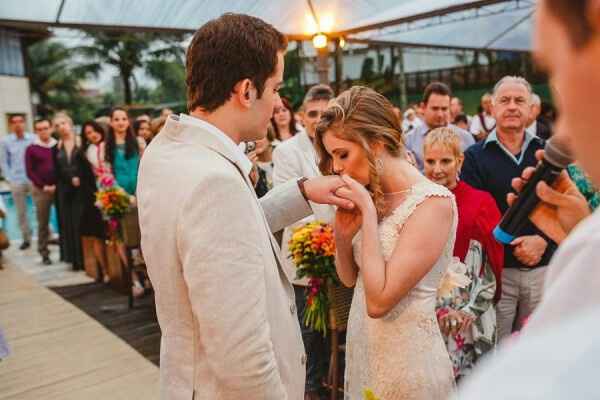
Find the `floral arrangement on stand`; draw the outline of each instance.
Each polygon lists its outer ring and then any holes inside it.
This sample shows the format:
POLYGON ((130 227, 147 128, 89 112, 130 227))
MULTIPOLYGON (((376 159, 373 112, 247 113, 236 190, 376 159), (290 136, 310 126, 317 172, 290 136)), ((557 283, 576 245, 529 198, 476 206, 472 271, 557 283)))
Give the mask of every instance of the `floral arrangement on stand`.
POLYGON ((113 241, 118 239, 120 219, 124 217, 131 207, 131 198, 127 192, 116 184, 115 178, 109 173, 104 173, 98 178, 99 189, 96 193, 96 205, 100 210, 104 220, 107 221, 108 233, 108 237, 113 241))
POLYGON ((322 332, 326 337, 329 306, 330 304, 327 293, 327 285, 333 284, 338 285, 340 282, 335 269, 335 243, 332 225, 319 221, 314 221, 301 226, 295 229, 289 243, 290 257, 293 261, 297 269, 297 279, 309 277, 309 284, 307 291, 306 307, 303 317, 305 325, 317 331, 322 332))

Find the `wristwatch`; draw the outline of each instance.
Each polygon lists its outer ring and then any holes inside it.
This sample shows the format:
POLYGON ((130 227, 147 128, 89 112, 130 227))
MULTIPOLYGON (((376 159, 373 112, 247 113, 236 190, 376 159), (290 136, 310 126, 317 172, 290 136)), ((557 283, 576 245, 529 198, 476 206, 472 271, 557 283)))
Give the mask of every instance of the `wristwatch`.
POLYGON ((303 177, 299 179, 298 179, 297 183, 300 191, 302 195, 306 201, 309 201, 305 188, 305 183, 308 179, 307 177, 303 177))

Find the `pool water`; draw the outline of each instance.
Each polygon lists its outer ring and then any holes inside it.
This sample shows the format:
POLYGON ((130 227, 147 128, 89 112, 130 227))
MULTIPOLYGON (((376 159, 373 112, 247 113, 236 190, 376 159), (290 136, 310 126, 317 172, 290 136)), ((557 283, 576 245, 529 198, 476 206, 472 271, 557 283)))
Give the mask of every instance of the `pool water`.
MULTIPOLYGON (((7 209, 7 215, 3 222, 3 226, 7 233, 10 240, 13 241, 21 241, 22 239, 21 231, 19 226, 16 208, 12 196, 10 192, 0 192, 1 195, 7 209)), ((37 222, 35 205, 31 196, 28 196, 26 201, 27 207, 27 214, 33 237, 37 237, 37 222)), ((53 206, 51 211, 50 220, 50 228, 53 233, 58 233, 58 222, 55 205, 53 206)))

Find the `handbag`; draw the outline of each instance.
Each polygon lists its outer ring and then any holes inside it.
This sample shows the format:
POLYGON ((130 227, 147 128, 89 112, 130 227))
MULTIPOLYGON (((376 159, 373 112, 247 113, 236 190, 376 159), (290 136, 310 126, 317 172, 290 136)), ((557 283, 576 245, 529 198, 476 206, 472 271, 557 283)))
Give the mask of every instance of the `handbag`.
POLYGON ((4 229, 0 228, 0 250, 5 250, 9 248, 10 244, 9 238, 4 229))

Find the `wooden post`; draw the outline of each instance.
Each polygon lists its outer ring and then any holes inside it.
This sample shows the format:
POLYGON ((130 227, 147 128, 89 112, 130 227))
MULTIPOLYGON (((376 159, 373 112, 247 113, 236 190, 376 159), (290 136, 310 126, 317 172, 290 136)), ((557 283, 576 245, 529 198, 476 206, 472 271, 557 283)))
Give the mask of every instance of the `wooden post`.
POLYGON ((335 42, 335 93, 338 94, 341 92, 341 89, 343 77, 343 50, 340 45, 340 39, 338 38, 335 42))
POLYGON ((399 78, 398 83, 400 91, 400 103, 402 109, 405 110, 407 107, 407 97, 406 78, 404 64, 404 52, 402 47, 400 47, 398 53, 398 57, 397 62, 399 70, 399 78))
POLYGON ((324 46, 326 47, 320 49, 316 49, 317 51, 317 71, 319 79, 319 83, 324 84, 329 84, 329 50, 328 46, 324 46))

